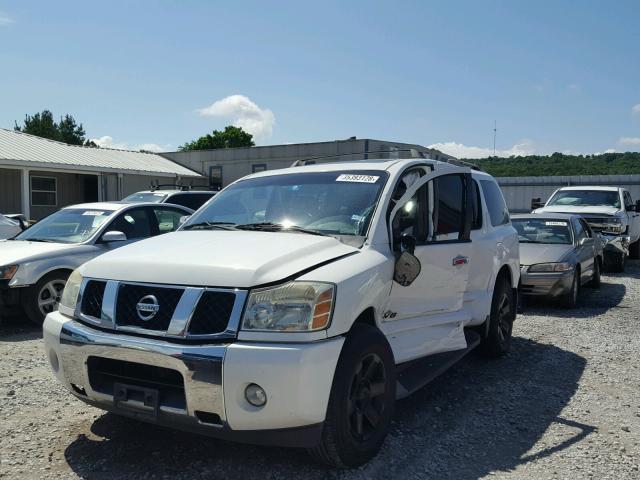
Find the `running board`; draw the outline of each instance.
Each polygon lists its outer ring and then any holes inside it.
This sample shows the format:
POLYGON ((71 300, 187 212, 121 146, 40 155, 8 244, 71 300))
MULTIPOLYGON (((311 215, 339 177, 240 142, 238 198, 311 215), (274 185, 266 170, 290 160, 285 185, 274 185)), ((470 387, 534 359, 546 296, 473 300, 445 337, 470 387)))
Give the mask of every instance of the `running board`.
POLYGON ((472 330, 465 330, 464 333, 468 347, 464 349, 436 354, 425 357, 402 364, 398 366, 396 397, 398 399, 404 398, 423 387, 447 370, 480 344, 481 338, 479 334, 472 330))

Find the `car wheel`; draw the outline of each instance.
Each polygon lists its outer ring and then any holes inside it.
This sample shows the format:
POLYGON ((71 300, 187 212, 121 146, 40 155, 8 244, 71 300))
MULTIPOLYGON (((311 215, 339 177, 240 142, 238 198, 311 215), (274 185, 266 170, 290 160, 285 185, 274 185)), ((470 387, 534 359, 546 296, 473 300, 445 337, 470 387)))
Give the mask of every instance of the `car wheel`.
POLYGON ((320 462, 339 468, 352 468, 365 464, 379 452, 390 427, 395 403, 396 385, 395 363, 391 349, 384 335, 373 326, 356 324, 347 337, 336 368, 321 439, 318 445, 309 449, 309 453, 320 462))
POLYGON ((507 353, 510 347, 512 335, 513 323, 515 319, 517 309, 516 300, 513 290, 509 284, 504 278, 499 278, 495 286, 492 299, 491 310, 486 331, 486 335, 482 340, 479 349, 482 354, 491 357, 498 357, 507 353))
POLYGON ((616 273, 622 273, 625 271, 626 257, 624 253, 613 254, 613 256, 611 263, 611 270, 616 273))
POLYGON ((594 259, 594 269, 592 279, 589 284, 590 287, 598 289, 601 285, 601 270, 600 261, 598 257, 597 257, 595 258, 594 259))
POLYGON ((570 291, 565 294, 561 297, 561 304, 566 308, 575 308, 577 304, 580 286, 579 284, 580 272, 576 269, 573 276, 570 291))
POLYGON ((61 297, 69 275, 67 272, 53 272, 44 276, 33 286, 28 289, 23 300, 23 307, 28 318, 35 324, 41 326, 47 314, 57 310, 59 301, 61 297))
POLYGON ((629 257, 633 259, 639 259, 640 257, 640 240, 637 240, 637 241, 629 245, 629 257))

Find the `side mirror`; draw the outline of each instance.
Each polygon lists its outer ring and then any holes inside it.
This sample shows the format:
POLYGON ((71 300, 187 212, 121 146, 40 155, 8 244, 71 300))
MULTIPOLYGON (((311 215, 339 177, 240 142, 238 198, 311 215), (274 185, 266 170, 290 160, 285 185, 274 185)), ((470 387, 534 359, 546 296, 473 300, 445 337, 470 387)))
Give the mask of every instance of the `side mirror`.
POLYGON ((416 242, 415 236, 407 234, 403 234, 400 241, 401 249, 402 251, 406 251, 413 255, 415 250, 416 242))
POLYGON ((579 246, 589 245, 594 243, 594 239, 592 238, 581 238, 579 241, 579 246))
POLYGON ((118 231, 108 231, 102 235, 101 240, 104 243, 118 242, 122 241, 126 241, 127 239, 126 235, 122 232, 118 231))
POLYGON ((545 202, 542 201, 540 197, 536 197, 538 198, 532 198, 531 203, 531 210, 535 210, 536 209, 541 208, 544 206, 545 202))
POLYGON ((181 216, 179 220, 179 224, 182 225, 189 219, 191 215, 183 215, 185 216, 181 216))
POLYGON ((395 281, 402 286, 409 286, 417 278, 421 271, 421 264, 418 258, 414 254, 416 244, 416 240, 414 236, 406 234, 403 234, 400 241, 400 244, 402 252, 395 263, 394 276, 394 281, 395 281))

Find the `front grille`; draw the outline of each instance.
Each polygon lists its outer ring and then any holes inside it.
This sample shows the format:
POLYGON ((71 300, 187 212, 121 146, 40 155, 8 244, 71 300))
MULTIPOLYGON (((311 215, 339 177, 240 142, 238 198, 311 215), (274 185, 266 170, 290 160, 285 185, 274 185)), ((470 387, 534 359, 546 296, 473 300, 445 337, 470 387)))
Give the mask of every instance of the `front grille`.
POLYGON ((86 283, 82 297, 81 310, 82 314, 95 318, 100 319, 102 310, 103 298, 106 285, 106 282, 92 280, 86 283))
POLYGON ((231 292, 205 291, 202 295, 194 312, 189 327, 189 334, 194 335, 201 335, 222 333, 226 330, 234 305, 236 294, 231 292))
POLYGON ((177 288, 166 288, 134 284, 119 284, 116 306, 116 326, 128 326, 142 328, 147 330, 162 331, 167 330, 177 305, 183 293, 183 289, 177 288), (156 298, 159 306, 157 313, 151 318, 147 320, 143 320, 138 314, 136 306, 143 298, 151 295, 156 298))
POLYGON ((128 384, 157 390, 159 394, 159 404, 182 409, 186 409, 186 401, 184 387, 184 380, 182 374, 178 371, 166 368, 119 360, 91 356, 87 360, 89 383, 94 391, 113 396, 115 383, 128 384))

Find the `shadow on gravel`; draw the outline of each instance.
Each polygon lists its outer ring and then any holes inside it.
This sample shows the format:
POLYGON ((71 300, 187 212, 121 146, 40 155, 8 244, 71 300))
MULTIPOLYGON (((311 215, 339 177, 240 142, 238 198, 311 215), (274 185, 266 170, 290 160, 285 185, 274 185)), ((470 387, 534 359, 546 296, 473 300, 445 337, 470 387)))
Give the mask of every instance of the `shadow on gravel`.
POLYGON ((580 418, 559 417, 575 392, 586 363, 582 357, 557 347, 515 337, 510 355, 498 360, 488 360, 473 354, 413 396, 398 402, 391 432, 380 454, 367 465, 355 471, 335 471, 316 464, 301 450, 234 444, 136 422, 111 414, 103 414, 90 425, 77 425, 82 432, 65 450, 66 461, 77 475, 85 479, 114 478, 301 478, 305 480, 331 478, 381 478, 398 477, 475 479, 494 471, 509 471, 521 464, 552 455, 567 448, 590 434, 594 427, 580 423, 580 418), (554 429, 553 442, 537 443, 550 427, 554 429))
POLYGON ((522 297, 522 314, 542 315, 563 318, 588 318, 604 314, 609 310, 613 308, 626 308, 619 305, 622 301, 626 293, 626 289, 625 285, 619 283, 615 283, 615 277, 602 277, 602 282, 599 289, 590 288, 585 286, 581 289, 577 307, 572 309, 568 309, 549 299, 532 297, 522 297))
POLYGON ((37 339, 42 337, 42 329, 37 327, 26 318, 15 316, 10 317, 3 317, 0 321, 0 342, 17 342, 37 339))

